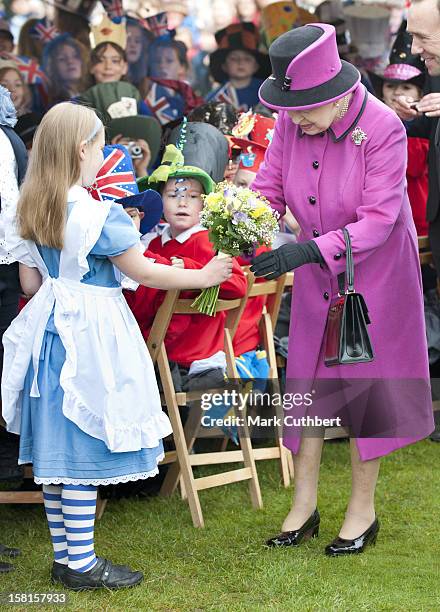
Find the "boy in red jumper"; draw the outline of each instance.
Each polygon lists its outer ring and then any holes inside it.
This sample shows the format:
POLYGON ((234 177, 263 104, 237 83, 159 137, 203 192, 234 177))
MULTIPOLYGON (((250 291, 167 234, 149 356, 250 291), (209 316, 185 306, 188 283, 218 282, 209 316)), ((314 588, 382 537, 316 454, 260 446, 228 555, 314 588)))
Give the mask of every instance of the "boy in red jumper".
MULTIPOLYGON (((202 268, 215 254, 206 230, 199 224, 199 215, 203 206, 202 194, 210 193, 214 187, 214 182, 209 174, 202 167, 206 168, 217 180, 221 179, 227 160, 228 146, 225 137, 211 125, 200 123, 188 123, 186 129, 185 142, 181 150, 172 145, 168 145, 161 166, 148 178, 148 187, 162 191, 164 216, 168 224, 157 237, 152 240, 144 254, 160 263, 188 268, 202 268)), ((224 338, 225 312, 212 317, 202 314, 176 315, 172 318, 165 339, 165 343, 169 359, 177 364, 174 373, 180 375, 182 389, 186 390, 200 385, 213 386, 223 383, 226 364, 224 350, 224 338)), ((157 311, 164 298, 165 292, 139 287, 129 302, 131 308, 146 339, 157 311)), ((220 298, 233 299, 243 297, 246 291, 246 279, 239 265, 235 262, 232 277, 220 286, 220 298)), ((182 292, 181 297, 195 298, 195 292, 182 292)), ((142 179, 139 183, 141 189, 147 187, 147 180, 142 179)))

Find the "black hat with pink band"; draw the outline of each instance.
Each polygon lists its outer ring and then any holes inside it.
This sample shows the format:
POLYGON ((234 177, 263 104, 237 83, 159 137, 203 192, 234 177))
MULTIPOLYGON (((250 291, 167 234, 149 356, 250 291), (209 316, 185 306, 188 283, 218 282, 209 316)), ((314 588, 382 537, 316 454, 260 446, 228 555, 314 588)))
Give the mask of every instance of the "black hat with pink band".
POLYGON ((285 33, 275 40, 269 48, 269 54, 272 67, 272 75, 264 81, 259 90, 260 101, 266 106, 275 110, 302 110, 309 109, 336 101, 356 89, 360 81, 360 72, 351 64, 339 58, 335 29, 332 25, 317 23, 303 26, 285 33))

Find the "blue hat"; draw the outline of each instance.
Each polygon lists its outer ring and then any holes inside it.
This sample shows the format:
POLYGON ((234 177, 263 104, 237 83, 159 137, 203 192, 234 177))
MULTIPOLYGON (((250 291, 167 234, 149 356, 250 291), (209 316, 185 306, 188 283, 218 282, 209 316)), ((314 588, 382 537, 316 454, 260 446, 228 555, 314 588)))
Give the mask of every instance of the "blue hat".
POLYGON ((91 196, 98 201, 113 200, 126 208, 137 208, 145 214, 141 222, 140 230, 143 235, 151 230, 160 220, 163 210, 162 198, 157 192, 149 189, 140 193, 137 185, 131 157, 127 149, 122 145, 105 145, 104 150, 104 161, 98 172, 93 184, 87 188, 91 196))

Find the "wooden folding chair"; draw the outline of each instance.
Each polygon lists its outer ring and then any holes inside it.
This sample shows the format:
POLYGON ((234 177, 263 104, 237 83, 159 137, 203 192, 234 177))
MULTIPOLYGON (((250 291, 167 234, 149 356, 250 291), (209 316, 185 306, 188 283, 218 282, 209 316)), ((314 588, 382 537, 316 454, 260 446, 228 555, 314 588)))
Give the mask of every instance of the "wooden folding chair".
MULTIPOLYGON (((259 327, 260 331, 260 341, 265 351, 269 365, 268 379, 271 383, 273 394, 281 394, 278 374, 277 359, 275 349, 273 332, 278 316, 286 281, 293 283, 293 272, 288 280, 288 274, 283 275, 276 280, 254 283, 255 277, 245 266, 243 269, 249 276, 251 280, 248 284, 247 298, 267 296, 266 304, 263 309, 259 327)), ((293 463, 291 453, 282 443, 282 425, 276 425, 275 430, 276 445, 271 447, 253 448, 255 460, 280 459, 280 471, 285 488, 290 485, 290 481, 293 476, 293 463)), ((275 410, 275 415, 282 424, 284 415, 282 406, 276 403, 275 410)), ((234 336, 240 320, 236 320, 236 326, 231 330, 234 336)))
MULTIPOLYGON (((202 410, 197 406, 192 405, 184 428, 181 419, 179 406, 185 406, 190 402, 199 402, 202 395, 212 392, 220 392, 224 389, 183 392, 175 392, 165 344, 165 338, 169 323, 174 314, 197 314, 191 306, 192 299, 179 299, 179 290, 167 291, 165 299, 155 317, 147 343, 153 361, 157 366, 163 390, 164 402, 168 409, 168 414, 171 422, 176 450, 166 454, 163 463, 171 463, 160 492, 167 496, 174 492, 180 480, 183 485, 182 494, 188 501, 194 527, 204 527, 204 521, 198 491, 248 479, 251 499, 254 508, 262 508, 261 494, 250 437, 246 424, 237 428, 241 451, 226 451, 190 454, 200 425, 202 410), (196 477, 193 470, 194 466, 223 464, 231 462, 244 462, 244 467, 208 476, 196 477)), ((225 326, 225 349, 227 365, 227 374, 230 379, 239 379, 233 354, 231 329, 236 328, 236 322, 243 305, 243 299, 232 300, 218 300, 216 312, 226 311, 228 314, 225 326)), ((245 417, 245 411, 236 407, 236 416, 245 417)))

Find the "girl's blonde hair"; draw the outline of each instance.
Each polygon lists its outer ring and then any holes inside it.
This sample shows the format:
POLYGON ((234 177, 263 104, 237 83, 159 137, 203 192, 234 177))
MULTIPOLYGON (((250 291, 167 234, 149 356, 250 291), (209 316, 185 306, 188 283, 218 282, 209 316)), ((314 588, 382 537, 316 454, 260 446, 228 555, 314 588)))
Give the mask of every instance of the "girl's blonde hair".
POLYGON ((33 241, 38 244, 59 249, 63 247, 65 226, 67 213, 67 201, 68 191, 80 178, 80 163, 79 150, 82 142, 93 143, 103 128, 98 118, 92 109, 68 102, 64 102, 52 107, 43 118, 36 132, 25 179, 21 189, 17 209, 17 220, 21 237, 33 241))

